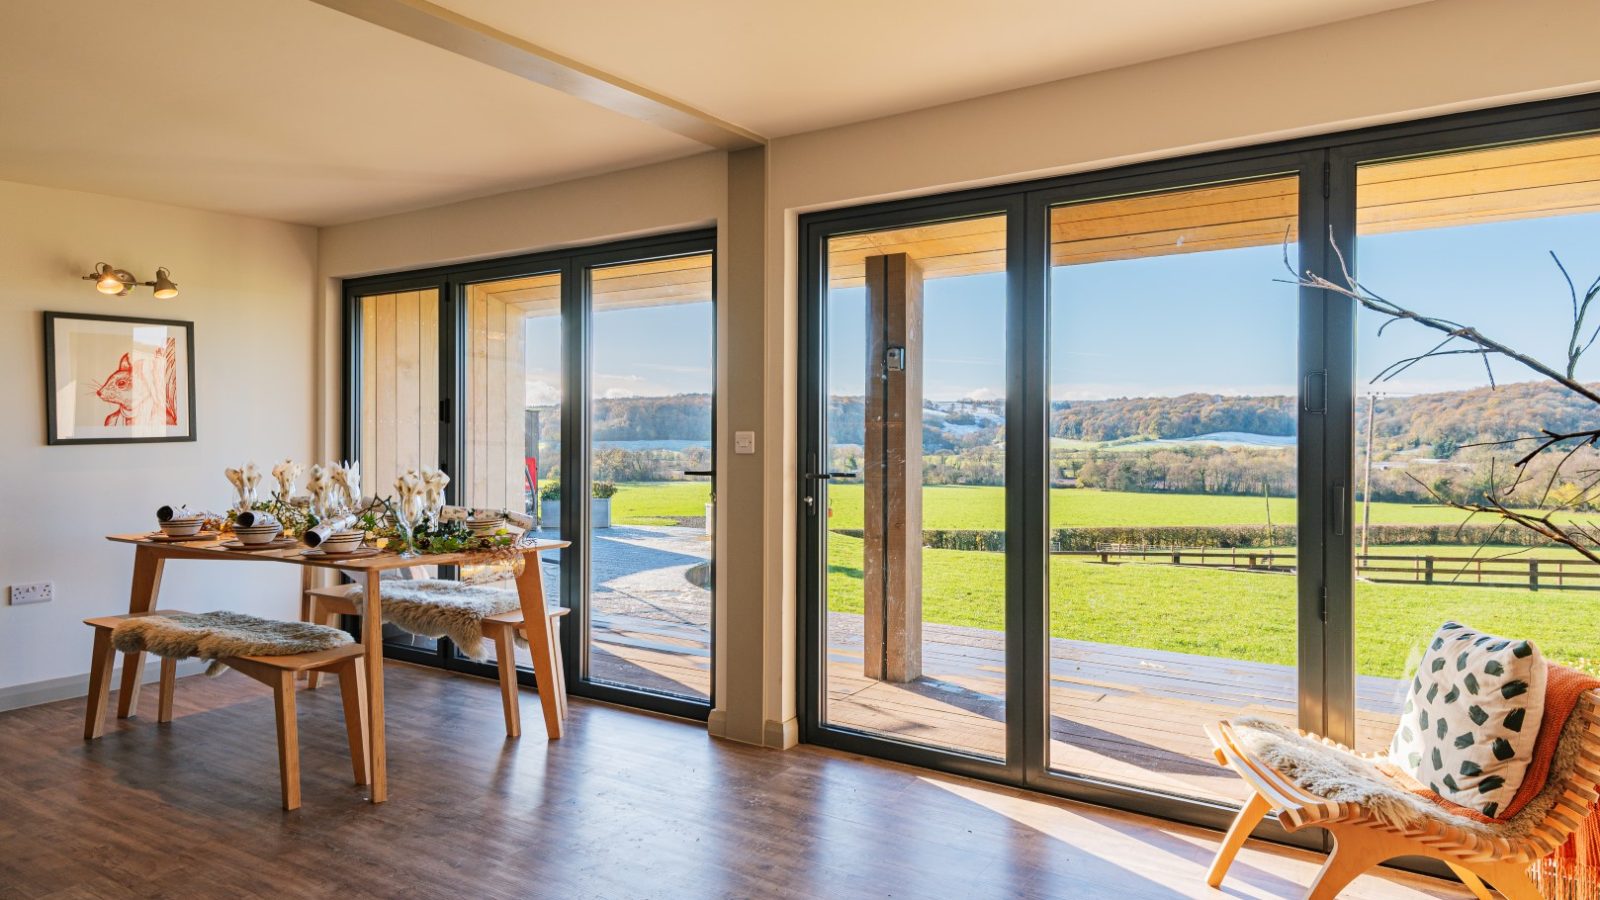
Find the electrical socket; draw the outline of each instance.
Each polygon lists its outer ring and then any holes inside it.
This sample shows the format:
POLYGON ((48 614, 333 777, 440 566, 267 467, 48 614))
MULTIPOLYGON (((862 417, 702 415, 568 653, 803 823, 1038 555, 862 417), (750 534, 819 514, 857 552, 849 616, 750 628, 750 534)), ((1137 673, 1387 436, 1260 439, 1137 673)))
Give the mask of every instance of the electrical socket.
POLYGON ((9 592, 10 605, 45 603, 53 600, 53 582, 39 582, 39 583, 11 585, 9 592))

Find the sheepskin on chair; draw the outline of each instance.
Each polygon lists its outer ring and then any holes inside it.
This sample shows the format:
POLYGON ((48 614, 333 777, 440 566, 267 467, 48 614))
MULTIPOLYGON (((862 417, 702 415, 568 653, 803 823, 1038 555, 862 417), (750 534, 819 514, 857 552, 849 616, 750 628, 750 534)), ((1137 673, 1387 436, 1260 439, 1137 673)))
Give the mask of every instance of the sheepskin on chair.
POLYGON ((1231 723, 1244 748, 1303 789, 1330 800, 1358 804, 1389 825, 1404 829, 1416 827, 1431 821, 1444 822, 1487 838, 1512 839, 1529 835, 1561 798, 1565 780, 1577 765, 1586 726, 1582 715, 1571 715, 1561 733, 1545 787, 1512 818, 1492 825, 1457 815, 1413 791, 1420 789, 1405 773, 1389 763, 1384 754, 1361 755, 1343 746, 1305 735, 1278 723, 1254 717, 1236 719, 1231 723))
POLYGON ((210 660, 207 675, 217 675, 224 666, 223 660, 234 657, 292 655, 330 649, 351 642, 350 635, 338 629, 309 623, 268 620, 236 612, 217 611, 197 614, 153 615, 122 620, 112 630, 111 641, 114 648, 124 652, 147 652, 174 659, 197 658, 210 660))
MULTIPOLYGON (((396 580, 383 580, 380 595, 383 621, 415 635, 432 638, 449 637, 460 651, 474 660, 483 661, 489 659, 484 647, 483 621, 485 617, 513 611, 521 606, 516 590, 484 584, 473 584, 437 579, 396 580)), ((358 604, 364 601, 364 591, 358 587, 348 597, 358 604)), ((527 646, 521 629, 515 629, 514 638, 520 646, 527 646)))

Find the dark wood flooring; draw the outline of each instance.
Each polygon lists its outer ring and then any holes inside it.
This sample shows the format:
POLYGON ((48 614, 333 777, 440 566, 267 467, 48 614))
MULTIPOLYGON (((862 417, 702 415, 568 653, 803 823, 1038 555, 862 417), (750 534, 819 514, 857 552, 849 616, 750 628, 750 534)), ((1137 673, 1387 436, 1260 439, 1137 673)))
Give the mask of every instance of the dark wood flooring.
MULTIPOLYGON (((102 741, 81 741, 82 701, 68 701, 0 714, 0 898, 208 897, 765 898, 1045 898, 1298 897, 1319 862, 1313 855, 1250 844, 1223 893, 1207 890, 1201 877, 1215 845, 1216 834, 813 748, 779 752, 710 739, 701 726, 578 700, 572 703, 568 737, 552 744, 543 738, 532 693, 523 692, 525 737, 505 740, 497 688, 487 681, 392 663, 387 669, 391 802, 374 808, 351 783, 336 689, 300 694, 304 808, 289 814, 278 809, 271 701, 264 689, 236 674, 180 679, 175 723, 154 724, 155 690, 145 691, 143 717, 110 725, 102 741)), ((1359 880, 1351 897, 1465 897, 1441 882, 1396 874, 1359 880)))

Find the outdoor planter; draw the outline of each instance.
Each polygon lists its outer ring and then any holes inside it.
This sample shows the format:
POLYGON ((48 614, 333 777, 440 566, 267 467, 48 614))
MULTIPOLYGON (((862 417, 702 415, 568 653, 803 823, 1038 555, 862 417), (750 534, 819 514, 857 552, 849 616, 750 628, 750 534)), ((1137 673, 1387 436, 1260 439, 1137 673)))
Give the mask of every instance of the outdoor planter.
MULTIPOLYGON (((611 498, 591 498, 591 528, 612 528, 611 513, 611 498)), ((559 530, 560 526, 561 505, 559 501, 546 499, 541 501, 542 514, 540 520, 540 530, 559 530)))

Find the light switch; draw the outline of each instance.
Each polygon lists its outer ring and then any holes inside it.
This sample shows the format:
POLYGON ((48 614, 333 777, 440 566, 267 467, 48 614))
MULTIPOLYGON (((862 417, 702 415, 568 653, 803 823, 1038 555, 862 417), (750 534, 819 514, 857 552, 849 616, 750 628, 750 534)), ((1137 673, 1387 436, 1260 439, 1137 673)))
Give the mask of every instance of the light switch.
POLYGON ((734 435, 734 450, 736 454, 754 454, 756 451, 756 439, 754 431, 736 431, 734 435))

